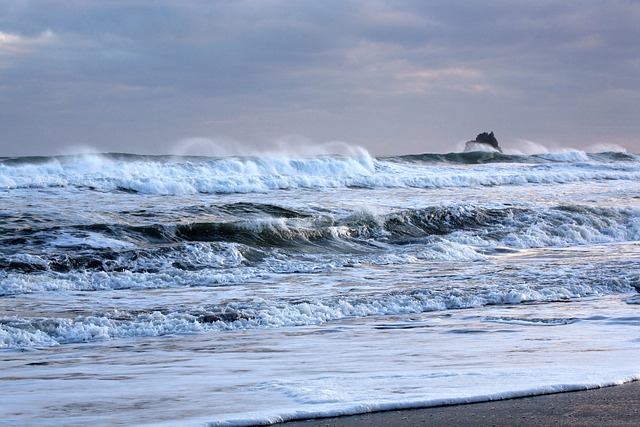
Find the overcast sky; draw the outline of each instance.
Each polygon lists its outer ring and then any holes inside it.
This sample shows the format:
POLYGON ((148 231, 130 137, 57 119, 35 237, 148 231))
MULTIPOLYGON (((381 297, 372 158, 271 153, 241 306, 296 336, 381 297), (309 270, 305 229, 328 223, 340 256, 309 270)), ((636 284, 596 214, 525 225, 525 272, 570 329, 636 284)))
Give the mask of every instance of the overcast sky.
POLYGON ((528 145, 590 149, 612 144, 640 153, 640 1, 545 1, 541 0, 437 1, 340 1, 82 0, 5 0, 0 3, 0 156, 59 154, 76 150, 223 155, 278 148, 312 150, 320 146, 362 146, 375 155, 458 151, 462 142, 492 129, 506 151, 528 145))

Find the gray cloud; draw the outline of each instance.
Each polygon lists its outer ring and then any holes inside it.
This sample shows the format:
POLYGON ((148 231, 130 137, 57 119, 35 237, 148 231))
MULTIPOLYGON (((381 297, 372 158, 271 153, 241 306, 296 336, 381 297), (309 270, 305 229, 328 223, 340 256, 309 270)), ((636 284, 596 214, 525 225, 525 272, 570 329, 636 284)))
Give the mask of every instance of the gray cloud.
POLYGON ((0 7, 0 155, 41 154, 64 151, 68 146, 87 145, 106 151, 163 152, 171 149, 177 140, 190 137, 231 140, 255 148, 286 135, 302 135, 317 142, 343 140, 381 153, 454 150, 457 142, 485 130, 493 130, 507 142, 525 139, 579 147, 605 142, 619 143, 632 151, 640 151, 638 115, 640 108, 640 29, 640 6, 631 1, 540 2, 356 1, 299 2, 295 1, 180 2, 175 0, 153 1, 9 1, 0 7))

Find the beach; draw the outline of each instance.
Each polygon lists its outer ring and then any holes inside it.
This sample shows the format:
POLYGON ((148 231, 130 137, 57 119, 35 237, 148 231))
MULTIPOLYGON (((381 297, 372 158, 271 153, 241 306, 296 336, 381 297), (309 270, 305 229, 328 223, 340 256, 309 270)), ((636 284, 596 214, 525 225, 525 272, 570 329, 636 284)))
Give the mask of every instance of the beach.
POLYGON ((640 408, 637 403, 640 392, 640 380, 622 385, 574 392, 560 393, 515 399, 469 404, 436 407, 408 410, 379 412, 350 416, 290 422, 281 425, 288 427, 348 427, 395 426, 399 427, 420 426, 597 426, 637 426, 640 419, 640 408))

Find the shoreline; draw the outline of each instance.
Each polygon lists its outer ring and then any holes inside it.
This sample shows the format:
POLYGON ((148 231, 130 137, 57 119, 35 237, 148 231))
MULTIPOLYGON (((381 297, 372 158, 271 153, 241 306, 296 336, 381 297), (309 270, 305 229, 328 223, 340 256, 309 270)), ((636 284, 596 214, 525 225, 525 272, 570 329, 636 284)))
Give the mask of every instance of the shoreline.
POLYGON ((403 427, 426 426, 549 426, 637 426, 640 419, 640 381, 633 381, 621 385, 585 390, 475 403, 414 409, 376 412, 355 415, 284 422, 280 424, 284 427, 355 427, 388 426, 403 427))

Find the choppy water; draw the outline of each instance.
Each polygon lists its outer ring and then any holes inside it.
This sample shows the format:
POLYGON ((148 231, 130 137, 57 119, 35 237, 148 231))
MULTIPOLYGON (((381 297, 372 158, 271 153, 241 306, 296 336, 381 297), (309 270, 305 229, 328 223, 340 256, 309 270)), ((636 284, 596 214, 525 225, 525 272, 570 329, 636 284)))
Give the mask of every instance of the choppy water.
POLYGON ((201 158, 116 154, 0 159, 0 408, 5 415, 0 425, 37 425, 45 418, 50 425, 143 424, 198 425, 209 423, 243 424, 503 397, 607 385, 640 378, 640 320, 637 291, 640 286, 640 155, 628 154, 570 152, 531 156, 478 152, 373 158, 365 153, 353 156, 201 158))

